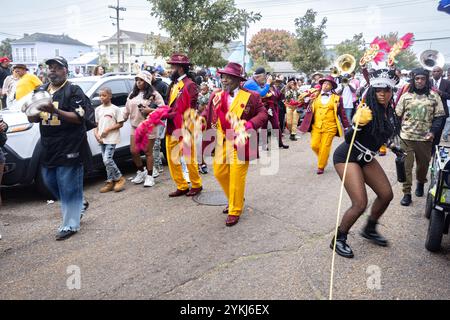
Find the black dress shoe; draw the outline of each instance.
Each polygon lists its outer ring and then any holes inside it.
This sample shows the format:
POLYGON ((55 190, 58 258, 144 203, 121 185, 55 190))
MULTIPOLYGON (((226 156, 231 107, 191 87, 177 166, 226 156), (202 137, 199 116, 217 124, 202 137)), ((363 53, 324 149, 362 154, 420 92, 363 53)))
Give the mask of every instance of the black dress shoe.
POLYGON ((280 143, 279 148, 284 149, 289 149, 289 146, 287 145, 281 144, 280 143))
POLYGON ((384 247, 388 247, 388 241, 376 231, 376 225, 378 224, 377 221, 372 221, 370 218, 366 226, 361 233, 361 236, 371 241, 377 245, 384 247))
POLYGON ((423 197, 424 195, 424 184, 422 183, 418 183, 416 188, 415 195, 418 197, 423 197))
POLYGON ((56 241, 63 241, 68 239, 72 236, 78 232, 69 230, 67 231, 63 231, 59 232, 56 236, 56 241))
POLYGON ((412 196, 409 194, 405 194, 402 200, 401 201, 401 205, 404 206, 410 206, 412 202, 412 196))
POLYGON ((291 141, 297 141, 298 140, 296 136, 297 135, 291 135, 290 138, 291 141))
MULTIPOLYGON (((336 253, 341 256, 347 258, 353 258, 354 254, 350 246, 346 243, 347 239, 347 234, 344 234, 339 232, 337 237, 336 246, 336 253)), ((330 245, 330 247, 333 251, 334 247, 334 238, 330 245)))

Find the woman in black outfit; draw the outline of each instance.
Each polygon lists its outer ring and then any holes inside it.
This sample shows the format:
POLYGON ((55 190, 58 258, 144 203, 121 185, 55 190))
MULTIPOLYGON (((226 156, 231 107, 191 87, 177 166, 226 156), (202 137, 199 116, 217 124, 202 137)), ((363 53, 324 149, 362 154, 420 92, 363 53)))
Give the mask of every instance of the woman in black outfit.
MULTIPOLYGON (((400 126, 393 107, 393 90, 399 79, 393 70, 382 69, 371 74, 370 86, 365 99, 366 107, 360 107, 355 115, 353 128, 347 132, 345 142, 338 147, 334 154, 334 166, 342 181, 345 168, 345 164, 354 130, 358 130, 348 166, 345 184, 345 188, 352 202, 351 208, 347 210, 343 217, 338 230, 336 245, 336 252, 340 255, 347 258, 353 258, 354 255, 351 248, 346 242, 349 231, 354 224, 365 211, 368 204, 368 200, 365 183, 376 193, 377 197, 373 204, 368 222, 361 235, 366 238, 381 246, 388 246, 387 240, 377 232, 376 227, 379 220, 388 207, 393 198, 393 192, 389 181, 383 169, 374 157, 382 145, 399 133, 400 126), (361 120, 357 129, 355 123, 358 116, 361 120)), ((334 238, 330 246, 334 249, 334 238)))

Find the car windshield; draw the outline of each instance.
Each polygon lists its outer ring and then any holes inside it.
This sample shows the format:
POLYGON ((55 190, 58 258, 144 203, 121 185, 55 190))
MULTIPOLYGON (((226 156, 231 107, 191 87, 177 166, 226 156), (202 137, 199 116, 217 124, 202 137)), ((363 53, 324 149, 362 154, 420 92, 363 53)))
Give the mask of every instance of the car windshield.
POLYGON ((77 85, 82 89, 86 95, 90 88, 91 89, 96 82, 94 81, 76 81, 78 82, 73 81, 72 83, 73 83, 77 85))

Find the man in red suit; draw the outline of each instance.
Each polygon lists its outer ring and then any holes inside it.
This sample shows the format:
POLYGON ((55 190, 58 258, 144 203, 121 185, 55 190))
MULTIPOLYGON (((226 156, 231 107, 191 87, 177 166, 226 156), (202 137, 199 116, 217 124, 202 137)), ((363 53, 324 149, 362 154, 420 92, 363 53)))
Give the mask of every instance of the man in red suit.
POLYGON ((208 106, 202 114, 206 120, 206 126, 217 130, 214 163, 214 173, 229 201, 229 207, 224 210, 224 214, 229 214, 225 224, 230 227, 237 224, 244 209, 244 202, 246 179, 250 161, 258 159, 258 136, 256 130, 261 129, 268 120, 268 112, 264 107, 258 93, 244 89, 240 83, 246 80, 242 75, 244 71, 242 66, 236 63, 230 63, 223 69, 218 71, 222 78, 223 89, 212 94, 208 106))
POLYGON ((187 56, 180 54, 173 54, 168 64, 172 65, 172 72, 171 77, 172 83, 170 88, 169 105, 171 111, 168 116, 166 137, 167 159, 171 176, 177 186, 177 190, 169 195, 169 197, 190 196, 196 196, 203 190, 201 178, 199 174, 193 132, 189 141, 185 141, 182 134, 185 116, 193 109, 197 108, 198 91, 197 86, 189 77, 189 69, 191 64, 187 56), (185 157, 186 162, 189 172, 189 177, 192 184, 191 190, 189 190, 189 185, 183 175, 181 163, 181 156, 185 157))

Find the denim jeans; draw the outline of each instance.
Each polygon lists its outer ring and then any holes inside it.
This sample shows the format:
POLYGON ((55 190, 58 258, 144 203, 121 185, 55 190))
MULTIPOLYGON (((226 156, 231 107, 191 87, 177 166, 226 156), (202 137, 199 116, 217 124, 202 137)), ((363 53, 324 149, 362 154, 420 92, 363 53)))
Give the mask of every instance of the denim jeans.
POLYGON ((343 109, 345 110, 346 116, 349 123, 350 124, 352 123, 352 119, 353 109, 347 108, 343 109))
POLYGON ((160 140, 158 136, 155 140, 153 151, 154 164, 154 168, 158 169, 158 170, 162 169, 163 166, 161 156, 161 138, 160 140))
POLYGON ((55 197, 61 202, 62 215, 63 221, 58 231, 80 231, 80 222, 81 212, 83 208, 83 181, 84 169, 82 165, 77 166, 73 166, 49 168, 42 167, 42 173, 45 184, 55 197))
POLYGON ((443 131, 443 135, 442 135, 444 139, 448 139, 448 137, 450 129, 450 117, 446 119, 446 121, 445 126, 443 131))
POLYGON ((108 145, 101 145, 103 162, 106 168, 107 176, 107 181, 109 182, 118 181, 122 176, 122 174, 114 161, 113 157, 115 151, 116 145, 112 145, 110 144, 108 145))

